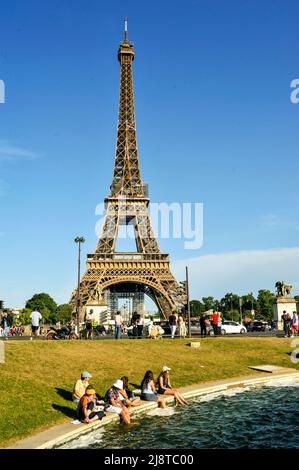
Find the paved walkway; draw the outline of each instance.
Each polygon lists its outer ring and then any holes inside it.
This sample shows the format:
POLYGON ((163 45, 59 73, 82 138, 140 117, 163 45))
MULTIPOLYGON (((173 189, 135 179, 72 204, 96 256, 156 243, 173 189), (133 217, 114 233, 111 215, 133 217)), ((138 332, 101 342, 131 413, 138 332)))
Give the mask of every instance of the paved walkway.
MULTIPOLYGON (((119 422, 119 416, 112 413, 107 413, 106 417, 99 421, 89 424, 74 425, 69 421, 66 423, 52 427, 49 429, 33 436, 19 441, 12 445, 9 449, 49 449, 74 439, 93 430, 112 422, 119 422)), ((244 387, 257 384, 261 385, 272 380, 283 379, 287 379, 290 377, 299 377, 299 371, 291 368, 277 368, 272 371, 270 366, 269 371, 258 374, 246 376, 191 385, 179 389, 183 396, 187 399, 206 394, 238 387, 244 387)), ((132 408, 131 413, 135 415, 142 414, 152 409, 157 407, 156 402, 144 402, 138 407, 132 408)), ((167 404, 173 403, 173 397, 166 397, 167 404)), ((267 367, 265 365, 257 367, 267 367)))

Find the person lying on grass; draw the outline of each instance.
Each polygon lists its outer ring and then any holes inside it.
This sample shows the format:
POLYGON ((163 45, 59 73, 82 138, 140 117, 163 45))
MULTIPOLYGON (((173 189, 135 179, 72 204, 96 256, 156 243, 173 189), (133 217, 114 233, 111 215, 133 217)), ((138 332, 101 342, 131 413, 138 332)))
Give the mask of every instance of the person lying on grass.
POLYGON ((122 419, 125 424, 130 424, 130 417, 128 409, 122 400, 119 395, 121 390, 123 390, 123 383, 121 379, 117 379, 111 388, 106 392, 105 397, 105 403, 106 401, 105 410, 113 413, 117 413, 122 419))
POLYGON ((147 370, 145 374, 143 379, 141 383, 141 399, 147 401, 155 401, 157 402, 159 407, 164 408, 166 407, 165 400, 163 397, 159 397, 156 390, 154 382, 153 373, 151 370, 147 370))
POLYGON ((77 412, 78 416, 78 420, 84 423, 89 423, 93 422, 97 420, 101 420, 105 415, 104 411, 98 411, 96 405, 96 391, 90 384, 86 389, 85 394, 81 398, 78 405, 77 412))
POLYGON ((140 397, 136 397, 133 391, 129 388, 128 384, 130 379, 126 376, 121 377, 121 379, 123 383, 123 389, 119 392, 121 396, 120 397, 125 403, 127 407, 135 406, 139 406, 141 404, 141 400, 140 397))
POLYGON ((158 393, 161 394, 168 395, 172 395, 175 397, 176 401, 182 405, 186 405, 188 404, 186 401, 177 389, 172 388, 170 384, 169 375, 170 368, 164 365, 160 374, 158 378, 158 393))

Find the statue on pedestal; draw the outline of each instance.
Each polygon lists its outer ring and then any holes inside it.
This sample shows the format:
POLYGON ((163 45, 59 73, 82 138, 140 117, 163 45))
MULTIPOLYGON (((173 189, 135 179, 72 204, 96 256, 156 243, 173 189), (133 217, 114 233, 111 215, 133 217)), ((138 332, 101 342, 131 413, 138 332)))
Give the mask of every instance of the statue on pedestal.
POLYGON ((291 296, 291 292, 293 285, 287 284, 283 281, 279 281, 275 283, 276 292, 276 296, 274 304, 274 321, 277 323, 278 329, 282 329, 282 316, 284 312, 289 313, 291 316, 295 310, 296 312, 296 300, 291 296))
POLYGON ((275 285, 278 297, 284 297, 291 296, 292 285, 285 284, 284 281, 277 281, 275 285))

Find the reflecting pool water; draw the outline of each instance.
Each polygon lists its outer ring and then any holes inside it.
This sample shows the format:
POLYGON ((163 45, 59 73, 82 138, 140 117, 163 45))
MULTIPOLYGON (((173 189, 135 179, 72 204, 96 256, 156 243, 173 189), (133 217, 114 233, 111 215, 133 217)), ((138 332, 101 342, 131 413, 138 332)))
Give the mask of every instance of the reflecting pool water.
POLYGON ((278 381, 270 386, 266 386, 258 388, 240 388, 212 394, 191 400, 189 406, 183 407, 178 406, 170 407, 165 410, 156 409, 151 411, 146 415, 136 417, 130 426, 119 424, 114 424, 97 431, 91 433, 63 446, 63 448, 120 448, 173 449, 218 448, 222 449, 231 448, 299 448, 298 430, 299 426, 299 380, 285 383, 278 381))

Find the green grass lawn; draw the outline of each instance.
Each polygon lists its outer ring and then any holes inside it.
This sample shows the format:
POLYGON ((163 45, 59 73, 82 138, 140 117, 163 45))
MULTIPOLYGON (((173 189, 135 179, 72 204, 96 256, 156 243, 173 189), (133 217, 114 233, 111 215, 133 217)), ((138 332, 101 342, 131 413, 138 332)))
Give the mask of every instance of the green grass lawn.
POLYGON ((191 384, 255 373, 248 366, 266 363, 299 369, 299 364, 292 364, 289 353, 292 351, 289 339, 279 338, 240 338, 211 338, 201 339, 201 348, 197 350, 186 346, 188 340, 178 340, 164 339, 160 341, 147 340, 75 341, 10 341, 5 344, 5 363, 0 365, 0 446, 4 447, 21 438, 45 429, 52 425, 70 420, 74 415, 75 406, 69 399, 73 384, 83 370, 89 370, 93 375, 91 382, 102 396, 115 379, 123 375, 128 375, 131 383, 139 384, 146 369, 152 369, 156 377, 165 363, 172 368, 171 381, 173 386, 178 387, 191 384))

